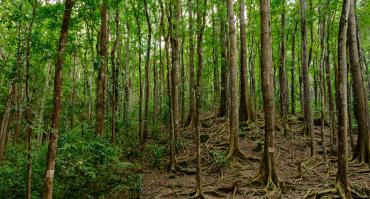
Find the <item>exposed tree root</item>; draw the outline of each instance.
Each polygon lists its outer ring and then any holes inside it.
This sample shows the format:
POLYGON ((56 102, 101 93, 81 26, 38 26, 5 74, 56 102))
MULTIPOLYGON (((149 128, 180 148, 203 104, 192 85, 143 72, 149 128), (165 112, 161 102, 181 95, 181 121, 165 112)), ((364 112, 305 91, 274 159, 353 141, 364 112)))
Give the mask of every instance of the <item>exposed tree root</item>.
MULTIPOLYGON (((341 197, 341 198, 346 199, 345 193, 342 189, 338 183, 337 185, 336 183, 335 188, 332 188, 317 192, 312 191, 312 189, 309 189, 309 190, 303 198, 305 199, 308 198, 322 198, 326 196, 327 195, 331 196, 337 194, 341 197)), ((362 194, 358 193, 355 189, 351 189, 351 195, 355 198, 369 198, 366 194, 362 194)))
POLYGON ((192 197, 192 198, 197 199, 205 199, 204 195, 203 195, 200 187, 197 187, 195 193, 192 197))

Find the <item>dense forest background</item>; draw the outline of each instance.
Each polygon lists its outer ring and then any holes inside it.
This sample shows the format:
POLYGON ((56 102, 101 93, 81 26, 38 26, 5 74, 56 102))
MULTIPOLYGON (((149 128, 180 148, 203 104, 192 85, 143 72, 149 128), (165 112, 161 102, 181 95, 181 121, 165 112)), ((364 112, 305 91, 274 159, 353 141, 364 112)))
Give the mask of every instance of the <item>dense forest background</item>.
POLYGON ((313 198, 317 197, 370 198, 370 128, 369 105, 370 75, 368 63, 370 59, 370 1, 361 0, 209 0, 0 0, 0 198, 238 198, 313 198))

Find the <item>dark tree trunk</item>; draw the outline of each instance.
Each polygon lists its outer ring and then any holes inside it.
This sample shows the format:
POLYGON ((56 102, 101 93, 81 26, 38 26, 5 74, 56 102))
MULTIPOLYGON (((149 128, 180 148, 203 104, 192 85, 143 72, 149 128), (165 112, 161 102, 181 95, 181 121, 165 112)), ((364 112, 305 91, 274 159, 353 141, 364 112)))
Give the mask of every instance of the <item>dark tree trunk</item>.
POLYGON ((99 46, 99 51, 98 55, 100 60, 100 64, 98 72, 97 85, 97 98, 96 119, 97 117, 96 126, 96 132, 97 136, 101 137, 103 133, 104 129, 105 111, 105 103, 106 81, 106 73, 108 65, 108 20, 108 0, 103 0, 101 8, 101 20, 99 46))
POLYGON ((282 1, 281 23, 280 48, 280 57, 279 74, 280 94, 280 101, 281 115, 283 119, 284 136, 285 134, 286 136, 286 124, 287 104, 287 90, 286 85, 287 87, 286 68, 286 62, 285 41, 285 4, 286 4, 285 0, 282 1))
POLYGON ((55 69, 54 86, 54 103, 52 116, 51 123, 51 129, 49 133, 49 141, 47 157, 46 164, 46 170, 44 178, 43 187, 43 192, 42 199, 51 199, 53 190, 53 181, 55 169, 55 165, 57 145, 57 138, 59 130, 60 120, 61 105, 62 103, 61 98, 62 76, 62 69, 64 62, 64 54, 66 46, 70 19, 74 0, 65 0, 65 6, 61 31, 57 53, 55 69))
POLYGON ((245 8, 245 4, 244 0, 240 0, 240 94, 239 119, 241 121, 246 121, 251 119, 252 117, 251 104, 250 106, 249 88, 248 83, 246 75, 247 75, 247 56, 246 35, 246 29, 245 8))
POLYGON ((148 31, 147 46, 146 58, 145 69, 145 101, 144 108, 143 127, 143 134, 141 142, 142 146, 143 147, 148 137, 148 125, 149 109, 150 83, 149 76, 150 58, 151 44, 152 30, 149 13, 147 0, 144 0, 145 13, 148 31))
POLYGON ((294 30, 292 36, 292 59, 291 76, 291 113, 294 114, 295 114, 296 110, 295 99, 295 47, 295 37, 297 29, 298 20, 297 19, 294 26, 294 30))
POLYGON ((224 9, 222 8, 226 7, 223 5, 225 1, 221 1, 221 5, 219 10, 221 18, 220 21, 220 42, 223 47, 222 49, 221 47, 221 87, 220 106, 218 116, 223 117, 227 115, 228 111, 228 102, 229 78, 229 74, 227 52, 227 48, 228 44, 227 39, 227 25, 225 20, 224 19, 224 9))

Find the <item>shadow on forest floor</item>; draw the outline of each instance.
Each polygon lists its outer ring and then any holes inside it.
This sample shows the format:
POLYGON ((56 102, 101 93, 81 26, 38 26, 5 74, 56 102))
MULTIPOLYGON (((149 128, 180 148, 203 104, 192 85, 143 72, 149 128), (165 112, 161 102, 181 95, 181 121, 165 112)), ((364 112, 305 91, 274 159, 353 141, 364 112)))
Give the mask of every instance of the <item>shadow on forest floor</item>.
MULTIPOLYGON (((257 123, 241 125, 240 138, 240 147, 248 158, 241 160, 226 160, 225 155, 228 145, 227 120, 223 118, 216 118, 214 113, 202 114, 201 140, 202 162, 202 185, 204 196, 208 198, 268 198, 264 185, 258 185, 246 186, 247 182, 252 180, 258 173, 262 155, 264 134, 262 116, 260 115, 257 123)), ((305 162, 310 155, 309 138, 302 134, 303 123, 293 115, 287 122, 287 136, 283 136, 281 120, 277 122, 276 133, 276 146, 277 170, 281 186, 280 190, 274 198, 305 198, 310 193, 331 188, 335 182, 337 168, 336 155, 330 154, 329 139, 329 127, 325 125, 326 145, 329 161, 327 165, 323 160, 320 130, 320 126, 314 126, 316 145, 316 157, 305 162)), ((196 162, 195 141, 195 131, 183 128, 180 133, 184 147, 177 156, 177 162, 184 170, 174 173, 163 169, 147 167, 143 172, 144 178, 142 194, 142 198, 166 198, 170 199, 177 198, 190 198, 195 189, 195 176, 194 172, 196 162)), ((367 166, 349 161, 349 176, 352 186, 360 193, 367 195, 365 199, 370 197, 370 171, 367 166)), ((353 150, 349 149, 349 155, 353 150)), ((334 195, 329 197, 339 197, 334 195)))

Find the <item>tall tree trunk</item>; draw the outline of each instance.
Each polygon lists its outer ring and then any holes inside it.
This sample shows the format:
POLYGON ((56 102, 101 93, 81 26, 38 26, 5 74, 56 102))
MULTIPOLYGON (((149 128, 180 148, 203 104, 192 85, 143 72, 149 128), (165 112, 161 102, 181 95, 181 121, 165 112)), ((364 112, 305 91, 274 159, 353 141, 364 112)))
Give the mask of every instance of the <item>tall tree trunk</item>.
POLYGON ((212 39, 213 43, 212 47, 213 69, 213 79, 214 97, 214 102, 218 103, 217 102, 220 94, 220 87, 219 72, 218 49, 219 49, 217 41, 216 31, 216 15, 212 8, 212 39))
POLYGON ((281 21, 280 50, 280 57, 279 74, 280 94, 280 101, 281 115, 283 119, 283 125, 284 135, 286 135, 286 124, 287 104, 287 91, 286 84, 287 86, 286 73, 286 62, 285 41, 285 6, 286 2, 284 0, 280 3, 282 3, 281 21))
POLYGON ((344 0, 343 2, 341 15, 339 24, 338 39, 338 61, 337 84, 337 97, 338 125, 338 158, 337 185, 339 192, 343 198, 351 198, 351 194, 349 181, 347 173, 348 171, 348 163, 347 140, 347 127, 348 123, 347 102, 347 66, 346 68, 347 61, 346 59, 347 23, 349 12, 350 4, 350 0, 344 0))
POLYGON ((303 87, 304 105, 304 130, 305 134, 309 135, 310 137, 310 149, 311 155, 312 157, 315 153, 315 145, 314 141, 313 124, 312 112, 310 87, 309 74, 307 58, 307 43, 306 20, 306 1, 304 0, 300 0, 301 10, 300 8, 301 22, 301 39, 302 37, 301 46, 301 54, 302 76, 303 87))
POLYGON ((148 137, 148 127, 149 107, 150 85, 149 76, 150 58, 151 44, 152 30, 149 13, 147 0, 144 0, 145 13, 148 31, 147 46, 146 58, 145 69, 145 101, 144 108, 143 127, 143 134, 141 142, 142 146, 143 147, 148 137))
POLYGON ((292 58, 291 75, 291 113, 294 114, 295 114, 296 110, 295 99, 295 37, 297 29, 298 20, 297 19, 294 26, 294 30, 292 36, 292 58))
POLYGON ((136 9, 134 4, 132 2, 132 6, 134 10, 135 19, 137 27, 138 40, 139 44, 138 53, 139 54, 138 57, 139 79, 139 139, 141 143, 143 139, 143 125, 142 118, 143 120, 142 111, 143 94, 142 81, 142 74, 141 59, 142 53, 141 28, 140 23, 138 10, 136 9))
POLYGON ((200 0, 197 0, 197 46, 198 64, 197 77, 197 81, 195 89, 196 97, 196 113, 195 117, 196 133, 196 149, 197 153, 196 155, 197 159, 196 172, 197 170, 196 181, 197 186, 196 191, 195 198, 205 198, 202 194, 201 179, 201 166, 200 131, 201 126, 200 121, 200 110, 202 105, 201 88, 202 75, 203 63, 203 35, 206 23, 206 10, 207 0, 202 0, 205 2, 202 8, 200 4, 200 0))
MULTIPOLYGON (((176 144, 179 132, 179 87, 180 79, 179 48, 180 26, 181 4, 181 0, 174 0, 173 4, 171 4, 172 16, 170 27, 170 38, 172 51, 171 52, 172 59, 171 82, 171 107, 172 121, 173 125, 172 128, 171 139, 172 144, 176 144)), ((171 169, 173 170, 174 165, 171 165, 171 169)))
MULTIPOLYGON (((326 1, 326 3, 322 16, 320 16, 319 24, 320 44, 321 51, 320 58, 320 69, 319 73, 320 83, 321 103, 321 126, 320 130, 321 136, 322 145, 324 161, 327 162, 326 142, 325 129, 325 81, 324 77, 325 71, 324 67, 325 63, 325 58, 328 45, 327 47, 325 44, 325 40, 327 29, 326 31, 327 18, 327 14, 326 9, 327 11, 329 1, 326 1)), ((321 13, 321 7, 319 7, 319 13, 321 13)))
POLYGON ((195 115, 195 91, 194 89, 195 85, 195 81, 194 60, 194 50, 193 29, 193 2, 192 0, 188 0, 188 6, 189 12, 188 10, 189 20, 189 48, 189 68, 190 72, 189 85, 189 110, 187 120, 185 124, 185 125, 190 127, 192 128, 195 124, 194 125, 195 115))
POLYGON ((57 55, 55 68, 54 87, 54 103, 52 116, 51 123, 51 129, 49 133, 49 141, 47 157, 46 164, 46 170, 43 185, 43 192, 42 199, 51 199, 53 190, 53 181, 55 169, 55 165, 57 145, 57 138, 59 130, 60 121, 61 103, 62 103, 61 98, 62 74, 62 69, 64 62, 64 54, 66 46, 70 19, 74 0, 65 0, 65 6, 61 31, 59 42, 59 46, 57 51, 57 55))
POLYGON ((131 88, 130 69, 130 24, 127 18, 126 20, 126 39, 125 52, 125 56, 124 81, 124 96, 125 94, 124 100, 125 98, 124 105, 124 115, 123 113, 124 119, 124 123, 126 127, 128 127, 129 121, 130 106, 131 96, 131 88))
POLYGON ((112 111, 111 126, 111 143, 115 145, 116 135, 117 117, 116 115, 117 109, 118 103, 119 105, 118 98, 119 100, 118 93, 118 77, 120 65, 121 55, 121 51, 120 44, 121 46, 120 19, 120 4, 118 0, 116 6, 115 21, 115 39, 111 53, 112 73, 112 98, 111 96, 112 103, 111 107, 112 111), (117 58, 116 56, 117 53, 117 58))
POLYGON ((358 126, 358 137, 353 157, 353 159, 357 159, 359 162, 363 162, 370 163, 369 129, 368 128, 368 117, 366 109, 367 109, 367 100, 365 96, 365 91, 359 55, 357 43, 356 30, 355 7, 354 0, 347 0, 350 1, 350 6, 348 24, 348 39, 349 47, 350 63, 351 65, 350 69, 352 75, 353 87, 355 104, 355 114, 358 126))
POLYGON ((97 85, 97 94, 96 125, 96 132, 97 136, 101 137, 103 133, 104 129, 105 111, 105 103, 106 81, 106 73, 108 65, 108 26, 107 22, 108 18, 108 0, 103 0, 100 13, 101 15, 100 33, 99 35, 100 39, 99 44, 99 51, 98 55, 100 60, 100 64, 98 72, 97 85))
POLYGON ((227 0, 227 12, 229 27, 229 34, 230 50, 229 67, 230 71, 229 75, 230 79, 230 110, 229 121, 230 127, 229 150, 227 155, 227 159, 233 158, 235 156, 243 156, 239 146, 239 108, 238 93, 239 95, 237 80, 237 43, 236 28, 233 7, 233 0, 227 0))
POLYGON ((239 120, 241 121, 245 121, 249 120, 253 117, 252 116, 249 93, 249 88, 247 78, 246 76, 247 72, 247 56, 246 35, 246 26, 245 11, 245 4, 244 0, 240 0, 240 54, 240 93, 241 93, 240 97, 239 116, 239 120))
POLYGON ((334 139, 336 132, 335 128, 336 126, 334 108, 334 102, 332 92, 331 74, 330 67, 330 61, 329 57, 330 51, 329 45, 330 33, 330 26, 329 28, 330 22, 328 19, 327 28, 326 43, 327 47, 327 51, 326 51, 324 59, 325 59, 325 68, 327 89, 329 105, 330 128, 330 141, 331 151, 334 151, 335 142, 334 139))
POLYGON ((25 117, 27 126, 26 130, 27 150, 27 157, 28 161, 27 172, 27 190, 26 197, 27 199, 31 199, 31 198, 32 187, 31 189, 32 182, 32 132, 33 118, 31 100, 29 88, 30 74, 30 54, 32 38, 32 30, 34 21, 36 14, 36 7, 39 1, 35 0, 32 3, 32 17, 28 28, 27 43, 26 50, 26 54, 25 61, 26 59, 25 78, 25 86, 26 106, 27 108, 25 117))
POLYGON ((221 87, 220 106, 218 116, 222 117, 226 116, 228 112, 228 108, 229 78, 228 60, 227 53, 228 44, 227 37, 228 33, 227 32, 227 24, 224 18, 225 18, 224 13, 225 12, 223 8, 226 7, 223 5, 225 1, 222 1, 219 10, 221 19, 220 20, 220 42, 223 47, 222 49, 221 47, 221 87))
POLYGON ((272 54, 272 41, 271 30, 270 23, 271 25, 270 10, 270 0, 260 0, 261 29, 261 80, 263 100, 264 109, 265 127, 264 129, 265 133, 264 147, 263 160, 261 163, 261 171, 263 175, 264 181, 266 185, 278 185, 278 179, 275 166, 276 164, 275 156, 274 137, 275 117, 273 75, 272 69, 273 65, 272 54))
POLYGON ((10 115, 13 103, 13 99, 15 94, 15 83, 13 79, 10 84, 10 87, 7 101, 4 113, 3 114, 0 132, 0 161, 2 161, 3 160, 6 147, 6 140, 8 136, 8 129, 10 117, 10 115))

